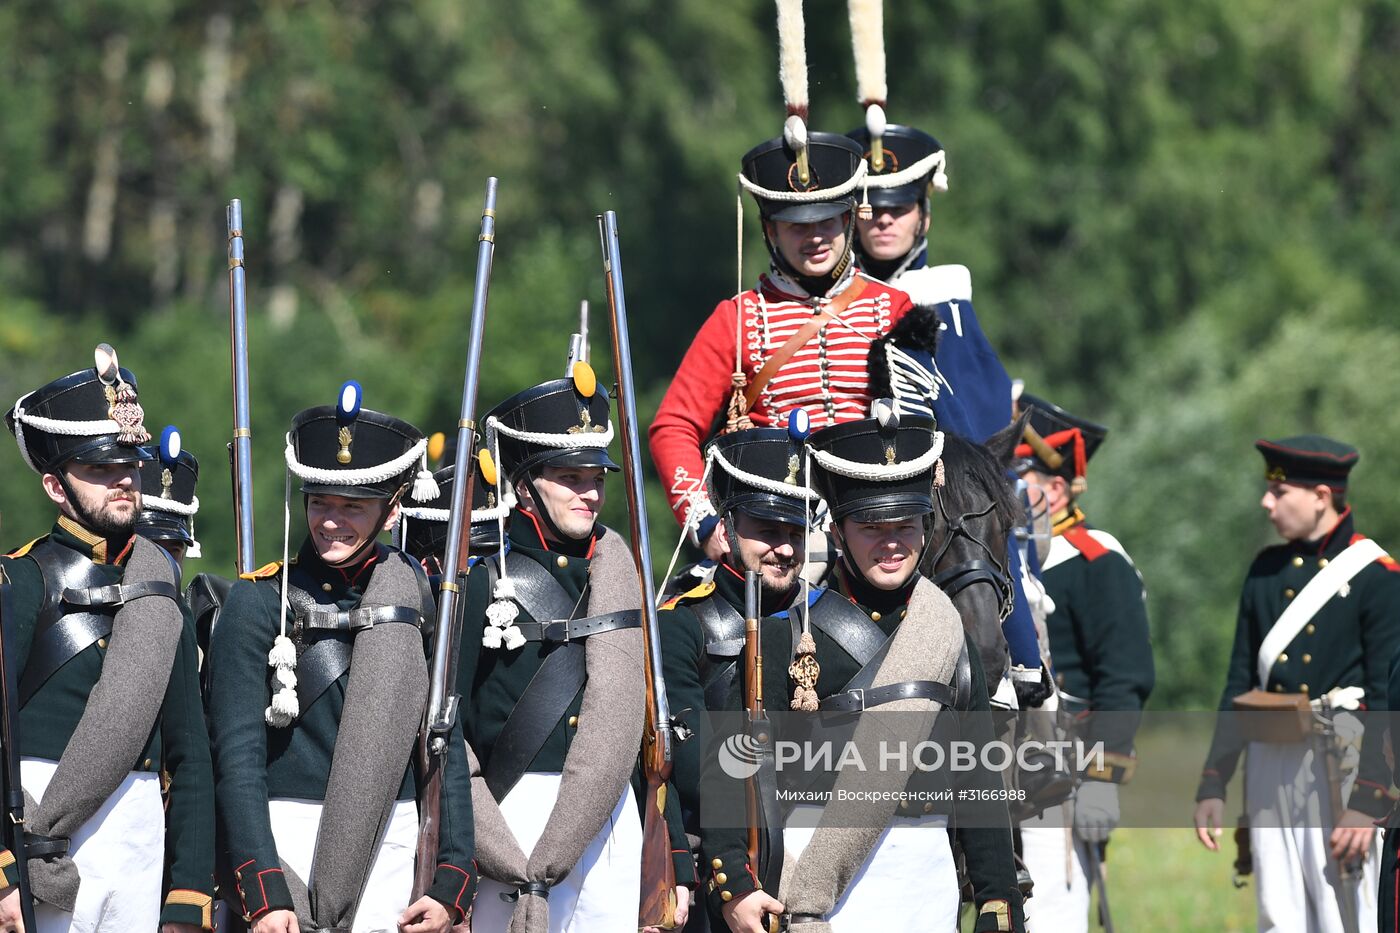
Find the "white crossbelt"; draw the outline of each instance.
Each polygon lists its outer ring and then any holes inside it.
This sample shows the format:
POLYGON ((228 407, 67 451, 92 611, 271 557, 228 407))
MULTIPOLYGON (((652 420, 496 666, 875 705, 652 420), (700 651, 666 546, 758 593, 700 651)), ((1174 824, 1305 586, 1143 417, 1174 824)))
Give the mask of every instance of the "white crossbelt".
POLYGON ((1272 667, 1278 656, 1325 604, 1341 591, 1346 584, 1364 568, 1388 553, 1372 539, 1364 538, 1350 545, 1315 576, 1298 594, 1274 624, 1261 644, 1256 662, 1260 688, 1267 688, 1272 667))

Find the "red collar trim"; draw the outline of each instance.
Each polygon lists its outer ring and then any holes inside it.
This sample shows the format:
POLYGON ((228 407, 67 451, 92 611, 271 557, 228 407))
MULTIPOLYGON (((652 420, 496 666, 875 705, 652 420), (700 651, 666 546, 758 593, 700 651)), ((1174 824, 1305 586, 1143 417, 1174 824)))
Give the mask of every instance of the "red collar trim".
POLYGON ((360 576, 378 560, 378 545, 371 547, 369 554, 363 562, 353 569, 337 567, 331 568, 341 575, 347 585, 354 585, 360 576))
MULTIPOLYGON (((534 527, 541 546, 546 552, 553 553, 548 539, 545 534, 543 527, 536 516, 531 512, 523 508, 517 510, 517 514, 521 514, 528 518, 534 527)), ((585 559, 592 559, 597 542, 598 536, 595 523, 595 531, 590 537, 588 548, 585 554, 585 559)))
MULTIPOLYGON (((1347 520, 1351 515, 1351 506, 1347 506, 1340 515, 1336 524, 1331 530, 1319 540, 1316 552, 1321 553, 1326 550, 1331 542, 1334 535, 1345 525, 1347 520)), ((1351 540, 1355 541, 1355 535, 1351 540)))

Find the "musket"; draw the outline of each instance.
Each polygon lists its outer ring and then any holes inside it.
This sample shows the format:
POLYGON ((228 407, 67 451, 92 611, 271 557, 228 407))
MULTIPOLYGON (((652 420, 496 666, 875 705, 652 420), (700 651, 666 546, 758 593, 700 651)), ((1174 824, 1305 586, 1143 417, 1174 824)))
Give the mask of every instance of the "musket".
POLYGON ((18 699, 19 665, 14 650, 6 650, 4 643, 4 620, 10 612, 10 584, 0 568, 0 658, 0 702, 4 703, 0 715, 0 739, 4 753, 3 771, 5 800, 4 839, 15 861, 21 916, 25 930, 37 932, 27 856, 24 791, 21 780, 21 758, 18 743, 19 704, 18 699))
POLYGON ((586 299, 581 301, 580 314, 580 326, 578 332, 571 334, 570 347, 565 372, 565 378, 572 378, 575 364, 579 362, 589 362, 589 303, 586 299))
POLYGON ((232 472, 237 544, 236 567, 238 575, 252 573, 256 568, 254 553, 250 403, 246 293, 241 203, 237 198, 228 203, 227 214, 232 381, 233 385, 233 437, 229 447, 232 472))
POLYGON ((459 697, 455 690, 459 659, 461 626, 460 602, 469 571, 470 507, 476 471, 472 467, 477 437, 475 418, 481 355, 494 248, 497 177, 488 177, 481 223, 462 396, 460 409, 447 539, 437 605, 437 616, 428 702, 418 744, 421 769, 420 820, 413 899, 423 896, 431 885, 436 868, 439 845, 442 781, 447 755, 449 734, 458 714, 459 697))
MULTIPOLYGON (((766 759, 770 753, 772 730, 765 711, 763 693, 763 663, 761 650, 759 573, 746 570, 744 596, 744 624, 743 675, 745 679, 745 704, 747 732, 766 759)), ((759 771, 746 778, 746 792, 747 860, 767 890, 778 891, 777 873, 781 871, 782 851, 780 839, 776 851, 776 869, 774 865, 775 852, 771 844, 773 827, 767 825, 762 801, 764 792, 759 771)), ((775 931, 781 927, 781 918, 768 915, 760 921, 765 929, 775 931)))
POLYGON ((1099 843, 1086 841, 1085 845, 1087 850, 1090 864, 1090 887, 1097 886, 1099 890, 1098 917, 1101 926, 1106 933, 1114 933, 1114 929, 1109 902, 1106 877, 1099 843))
POLYGON ((623 451, 623 470, 626 483, 631 546, 641 585, 641 609, 645 644, 644 663, 646 682, 646 722, 642 755, 646 783, 643 826, 642 888, 638 925, 671 929, 675 927, 676 881, 668 829, 664 814, 666 788, 672 766, 672 725, 664 680, 649 540, 640 442, 618 236, 615 212, 609 211, 598 217, 611 330, 623 451))

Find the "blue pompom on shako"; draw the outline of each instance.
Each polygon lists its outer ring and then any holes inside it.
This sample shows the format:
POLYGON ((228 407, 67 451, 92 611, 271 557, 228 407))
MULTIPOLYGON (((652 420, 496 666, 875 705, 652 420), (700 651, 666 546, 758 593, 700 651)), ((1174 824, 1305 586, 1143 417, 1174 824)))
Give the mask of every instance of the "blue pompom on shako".
POLYGON ((803 435, 796 436, 787 428, 751 428, 722 435, 711 442, 706 451, 707 458, 712 464, 708 471, 708 489, 711 501, 719 514, 737 511, 759 518, 799 525, 805 524, 816 497, 808 485, 804 464, 803 435))

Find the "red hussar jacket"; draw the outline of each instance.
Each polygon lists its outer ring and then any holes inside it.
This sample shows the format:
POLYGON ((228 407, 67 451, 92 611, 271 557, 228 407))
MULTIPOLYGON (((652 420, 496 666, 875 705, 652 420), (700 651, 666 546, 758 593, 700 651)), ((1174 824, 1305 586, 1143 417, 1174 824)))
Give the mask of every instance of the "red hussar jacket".
MULTIPOLYGON (((650 448, 678 522, 684 522, 691 509, 698 509, 695 522, 714 512, 701 485, 704 468, 701 447, 721 424, 733 387, 736 351, 750 384, 769 358, 812 317, 814 300, 790 279, 772 272, 761 276, 757 287, 720 302, 696 335, 664 397, 649 432, 650 448), (736 326, 743 327, 736 346, 736 326)), ((785 426, 788 413, 797 406, 808 410, 812 429, 867 417, 870 400, 867 357, 872 341, 886 334, 912 305, 906 293, 854 271, 817 301, 824 308, 859 278, 865 279, 863 291, 841 311, 838 320, 830 320, 779 369, 756 400, 748 415, 755 427, 785 426)))

